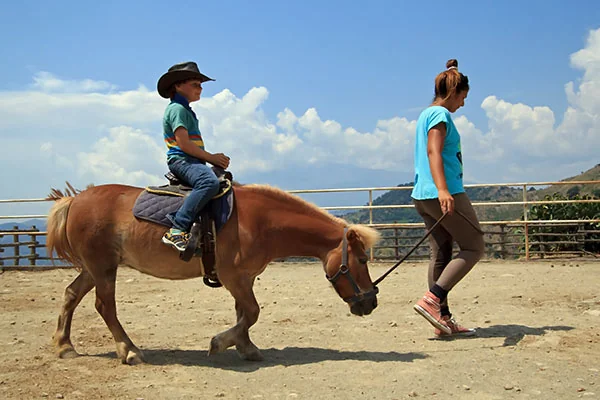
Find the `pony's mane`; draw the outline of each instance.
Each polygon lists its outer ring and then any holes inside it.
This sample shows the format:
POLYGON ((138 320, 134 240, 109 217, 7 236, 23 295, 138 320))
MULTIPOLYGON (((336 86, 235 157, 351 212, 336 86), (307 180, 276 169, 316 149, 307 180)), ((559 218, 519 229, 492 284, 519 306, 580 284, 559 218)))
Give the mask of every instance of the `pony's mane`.
POLYGON ((360 237, 366 249, 371 248, 379 239, 381 235, 377 230, 364 225, 354 224, 350 224, 342 218, 336 217, 315 205, 315 204, 309 202, 296 195, 284 191, 278 188, 272 186, 259 184, 247 184, 242 186, 258 190, 279 198, 284 200, 288 199, 296 201, 302 204, 310 213, 323 216, 335 223, 344 226, 348 226, 348 228, 355 231, 360 237))
POLYGON ((354 230, 360 237, 366 250, 374 246, 380 238, 381 236, 380 232, 373 228, 364 225, 354 224, 349 225, 349 229, 354 230))
POLYGON ((338 224, 347 225, 346 221, 340 218, 334 216, 324 210, 323 210, 314 204, 307 201, 298 196, 284 191, 278 188, 272 186, 260 184, 245 184, 244 187, 252 188, 270 194, 275 197, 283 199, 288 199, 296 201, 300 203, 305 207, 312 213, 314 214, 323 216, 338 224))

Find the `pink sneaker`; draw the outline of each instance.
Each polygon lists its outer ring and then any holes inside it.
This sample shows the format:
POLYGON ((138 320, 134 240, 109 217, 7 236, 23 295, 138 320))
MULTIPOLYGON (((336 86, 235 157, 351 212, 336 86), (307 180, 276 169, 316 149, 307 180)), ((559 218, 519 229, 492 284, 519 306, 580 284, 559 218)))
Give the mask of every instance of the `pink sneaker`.
POLYGON ((457 336, 474 336, 476 333, 476 329, 466 328, 457 323, 454 319, 448 316, 444 315, 442 319, 450 329, 452 333, 446 333, 436 328, 434 332, 436 336, 440 337, 457 336))
POLYGON ((451 329, 441 315, 440 302, 439 298, 429 291, 412 307, 418 313, 428 320, 435 328, 447 334, 451 334, 452 330, 451 329))

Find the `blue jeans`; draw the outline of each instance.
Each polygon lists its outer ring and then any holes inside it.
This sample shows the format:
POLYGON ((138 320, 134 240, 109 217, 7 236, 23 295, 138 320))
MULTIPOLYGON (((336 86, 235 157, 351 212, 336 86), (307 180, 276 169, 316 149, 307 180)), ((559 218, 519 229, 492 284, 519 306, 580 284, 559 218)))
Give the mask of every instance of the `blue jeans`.
POLYGON ((219 191, 219 182, 212 169, 200 160, 191 158, 185 158, 183 159, 176 159, 168 163, 170 171, 183 181, 192 187, 192 191, 186 198, 178 211, 168 215, 174 228, 188 232, 195 219, 198 214, 219 191))

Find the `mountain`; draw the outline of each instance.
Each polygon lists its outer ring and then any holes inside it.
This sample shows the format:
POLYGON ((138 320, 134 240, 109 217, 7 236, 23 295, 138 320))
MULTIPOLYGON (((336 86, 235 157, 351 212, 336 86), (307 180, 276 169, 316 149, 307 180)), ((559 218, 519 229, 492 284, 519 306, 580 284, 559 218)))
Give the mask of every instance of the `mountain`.
MULTIPOLYGON (((600 184, 572 185, 568 185, 553 185, 543 189, 536 191, 536 194, 539 199, 543 199, 546 195, 550 196, 556 193, 563 194, 566 198, 576 194, 594 196, 592 197, 600 198, 600 184)), ((597 164, 596 166, 575 176, 563 179, 561 182, 576 181, 596 181, 600 180, 600 164, 597 164)))
MULTIPOLYGON (((506 186, 488 187, 467 188, 466 192, 472 202, 495 202, 522 201, 523 197, 522 188, 518 188, 506 186)), ((541 189, 529 188, 527 194, 528 201, 542 199, 547 195, 551 195, 555 193, 560 193, 566 196, 577 194, 585 194, 600 198, 600 184, 572 185, 552 185, 541 189)), ((523 205, 504 205, 502 206, 476 206, 475 209, 480 220, 490 221, 517 220, 523 216, 523 205)), ((373 223, 387 223, 422 222, 421 218, 413 208, 400 208, 396 209, 379 209, 373 210, 373 223)), ((411 205, 410 189, 389 191, 374 200, 372 205, 411 205)), ((592 168, 577 175, 560 181, 587 181, 600 180, 600 163, 592 168)), ((343 214, 343 218, 352 223, 369 223, 369 210, 360 210, 360 211, 343 214)), ((405 183, 397 186, 402 187, 412 186, 413 183, 405 183)))
POLYGON ((13 230, 16 225, 18 230, 28 230, 34 227, 40 231, 46 231, 46 220, 40 219, 30 219, 32 220, 27 220, 23 222, 12 222, 0 224, 0 231, 8 231, 13 230))
MULTIPOLYGON (((522 190, 513 188, 506 186, 500 187, 488 187, 467 188, 466 192, 472 202, 497 201, 512 201, 522 198, 522 190)), ((379 209, 373 210, 373 223, 387 223, 420 222, 422 221, 417 212, 412 208, 399 208, 397 209, 379 209)), ((478 207, 477 212, 480 219, 487 220, 516 219, 522 211, 522 206, 520 209, 515 206, 503 206, 499 207, 478 207)), ((373 205, 412 205, 411 192, 410 188, 405 190, 395 190, 387 192, 374 200, 373 205)), ((369 210, 362 210, 360 211, 346 214, 342 217, 352 223, 369 223, 369 210)), ((402 187, 410 187, 414 183, 406 183, 397 186, 402 187)))

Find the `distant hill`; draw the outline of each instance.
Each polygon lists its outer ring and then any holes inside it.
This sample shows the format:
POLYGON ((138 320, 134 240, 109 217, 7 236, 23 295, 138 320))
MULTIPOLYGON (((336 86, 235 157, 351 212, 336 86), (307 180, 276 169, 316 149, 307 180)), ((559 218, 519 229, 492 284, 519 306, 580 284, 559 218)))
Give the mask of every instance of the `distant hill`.
MULTIPOLYGON (((488 188, 467 188, 466 191, 471 201, 510 201, 522 197, 522 190, 510 187, 492 187, 488 188)), ((414 209, 398 208, 400 209, 379 209, 373 210, 373 223, 382 223, 421 222, 421 218, 414 209)), ((479 208, 477 209, 480 219, 493 220, 498 220, 506 218, 513 219, 517 218, 521 210, 514 206, 479 208)), ((411 190, 407 189, 405 190, 395 190, 389 191, 374 200, 372 205, 412 205, 412 200, 410 196, 411 190)), ((342 217, 352 223, 369 223, 369 210, 362 210, 360 211, 346 214, 342 217)), ((412 182, 399 185, 399 187, 407 187, 414 186, 412 182)))
MULTIPOLYGON (((589 195, 600 199, 600 184, 587 184, 585 185, 553 185, 543 189, 537 190, 536 193, 537 197, 541 199, 548 195, 559 193, 567 197, 571 194, 589 195)), ((560 181, 593 181, 600 180, 600 164, 597 165, 590 169, 575 176, 563 179, 560 181)))
POLYGON ((13 230, 14 227, 17 226, 17 229, 20 230, 30 229, 34 226, 40 231, 46 231, 46 220, 42 219, 30 219, 32 220, 27 220, 23 222, 12 222, 4 223, 0 224, 0 231, 6 231, 13 230))
MULTIPOLYGON (((467 188, 466 192, 472 202, 509 201, 521 201, 523 197, 522 189, 505 186, 498 187, 487 187, 467 188)), ((535 200, 542 199, 547 195, 551 195, 555 193, 560 193, 566 196, 577 193, 581 195, 586 194, 600 198, 600 185, 552 185, 542 189, 532 188, 528 190, 528 200, 535 200)), ((476 207, 476 211, 480 220, 492 221, 507 220, 516 220, 522 218, 522 205, 507 205, 503 206, 476 207)), ((373 210, 373 223, 382 223, 422 222, 422 220, 414 209, 389 209, 373 210)), ((374 200, 372 205, 409 205, 413 203, 410 196, 411 190, 390 190, 374 200)), ((579 181, 600 180, 600 163, 594 167, 576 176, 563 179, 563 181, 579 181)), ((343 218, 352 223, 369 223, 369 210, 360 210, 360 211, 344 214, 343 218)), ((413 182, 397 185, 401 187, 413 186, 413 182)))

